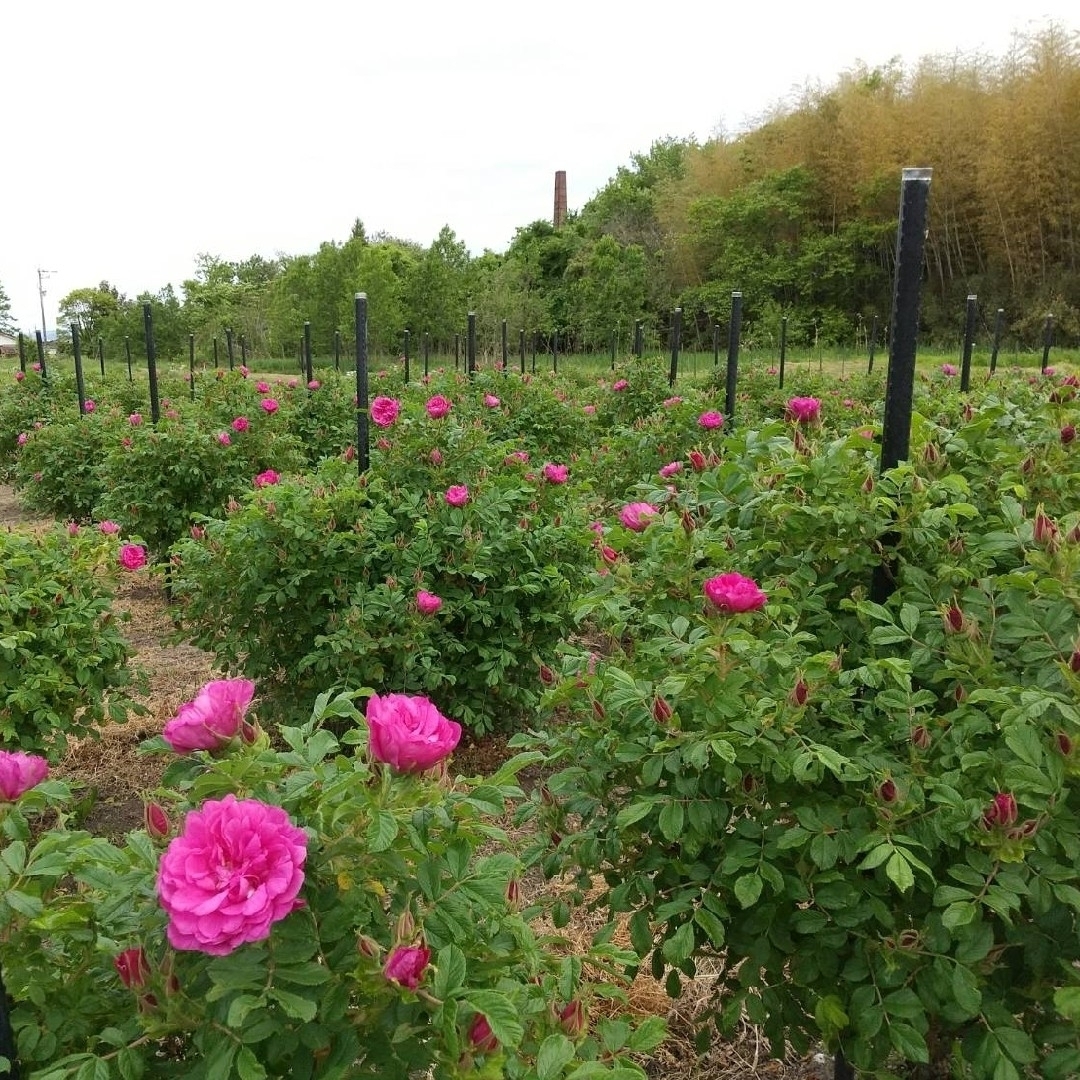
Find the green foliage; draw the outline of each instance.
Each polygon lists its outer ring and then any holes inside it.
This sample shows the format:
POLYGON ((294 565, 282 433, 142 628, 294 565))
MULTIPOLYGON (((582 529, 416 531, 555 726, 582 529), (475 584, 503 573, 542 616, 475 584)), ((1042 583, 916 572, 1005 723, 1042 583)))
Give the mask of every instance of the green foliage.
POLYGON ((15 482, 22 500, 28 507, 61 519, 87 520, 105 491, 101 462, 109 437, 108 422, 96 413, 81 416, 75 411, 73 418, 62 417, 38 429, 31 430, 17 457, 15 482))
POLYGON ((112 570, 118 553, 114 540, 94 535, 71 537, 58 532, 32 538, 11 532, 0 532, 0 740, 6 748, 44 751, 51 757, 62 757, 68 738, 92 735, 103 721, 122 722, 134 706, 122 689, 130 684, 129 649, 112 612, 112 570))
MULTIPOLYGON (((250 942, 221 957, 168 948, 165 939, 166 916, 154 892, 160 852, 146 831, 133 831, 116 845, 71 827, 71 794, 62 782, 45 781, 14 804, 0 804, 0 953, 21 1064, 37 1077, 309 1078, 324 1077, 504 1076, 522 1080, 586 1077, 645 1080, 630 1055, 652 1048, 663 1034, 656 1022, 599 1021, 596 1032, 567 1035, 551 1005, 619 995, 604 979, 632 957, 602 940, 576 954, 535 933, 530 923, 545 910, 538 904, 521 911, 507 894, 523 868, 490 817, 521 796, 515 773, 536 759, 522 754, 485 781, 441 781, 431 775, 399 776, 370 759, 353 694, 322 694, 308 723, 281 729, 275 750, 264 734, 213 759, 202 752, 172 762, 159 800, 176 827, 188 812, 229 793, 279 806, 307 833, 300 906, 274 924, 267 940, 250 942), (415 992, 389 981, 383 970, 391 949, 423 942, 432 959, 415 992), (142 948, 146 963, 134 985, 122 984, 113 959, 129 948, 142 948), (468 1034, 478 1014, 485 1016, 498 1045, 476 1048, 468 1034), (343 745, 325 729, 328 723, 351 729, 343 745)), ((144 749, 164 751, 160 738, 144 749)))

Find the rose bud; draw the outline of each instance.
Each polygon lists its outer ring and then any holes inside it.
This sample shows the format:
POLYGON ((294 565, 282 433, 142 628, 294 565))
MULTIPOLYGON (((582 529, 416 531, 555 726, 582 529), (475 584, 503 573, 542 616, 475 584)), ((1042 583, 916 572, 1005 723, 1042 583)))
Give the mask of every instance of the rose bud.
POLYGON ((1069 665, 1072 672, 1080 674, 1080 647, 1076 647, 1073 652, 1070 659, 1069 665))
POLYGON ((357 948, 359 953, 363 956, 377 961, 381 959, 382 952, 382 948, 379 943, 370 936, 362 934, 357 938, 357 948))
POLYGON ((892 779, 887 779, 878 786, 877 793, 879 800, 887 805, 891 805, 897 802, 899 797, 899 793, 896 785, 892 779))
POLYGON ((936 465, 940 460, 941 455, 935 443, 929 441, 925 446, 923 452, 923 461, 928 465, 936 465))
POLYGON ((1062 755, 1067 757, 1071 756, 1073 748, 1073 741, 1065 732, 1059 732, 1056 736, 1056 744, 1059 751, 1062 755))
POLYGON ((598 700, 594 699, 592 702, 592 710, 597 719, 602 720, 606 718, 606 710, 603 704, 598 700))
POLYGON ((698 472, 703 471, 706 467, 706 457, 700 450, 691 450, 688 456, 693 469, 698 472))
POLYGON ((1058 547, 1058 528, 1051 518, 1046 515, 1041 504, 1037 508, 1033 529, 1033 536, 1035 543, 1052 551, 1058 547))
POLYGON ((171 824, 168 816, 163 808, 156 803, 150 802, 144 806, 144 826, 146 831, 151 838, 159 840, 169 837, 171 830, 171 824))
POLYGON ((1067 541, 1071 544, 1076 544, 1080 543, 1080 523, 1076 523, 1066 536, 1067 541))
POLYGON ((652 708, 652 714, 657 723, 665 723, 671 719, 672 713, 672 708, 664 698, 657 696, 654 700, 652 708))
POLYGON ((584 1005, 580 999, 574 999, 558 1010, 558 1019, 559 1025, 565 1034, 572 1039, 576 1039, 586 1030, 587 1022, 584 1005))
POLYGON ((903 949, 912 950, 918 948, 921 943, 921 935, 917 930, 911 929, 906 929, 900 933, 896 941, 897 946, 903 949))
POLYGON ((803 678, 799 677, 788 696, 788 702, 797 707, 803 707, 808 699, 809 689, 803 678))
POLYGON ((483 1015, 478 1013, 473 1019, 468 1032, 468 1041, 477 1052, 484 1054, 492 1053, 498 1049, 499 1043, 492 1032, 489 1022, 483 1015))
POLYGON ((515 912, 520 910, 522 905, 522 891, 520 881, 516 878, 509 878, 505 892, 505 898, 508 909, 515 912))
POLYGON ((114 959, 113 963, 121 981, 126 988, 141 988, 151 976, 151 969, 144 951, 141 947, 132 947, 121 952, 114 959))
POLYGON ((964 420, 969 422, 973 417, 974 411, 970 403, 965 403, 965 404, 962 410, 962 415, 964 420))
POLYGON ((954 699, 958 705, 960 703, 967 697, 964 686, 958 683, 954 690, 954 699))
POLYGON ((1001 826, 1011 826, 1016 820, 1018 812, 1015 797, 1010 793, 1002 793, 998 792, 994 797, 983 815, 983 822, 986 827, 1001 826))
POLYGON ((547 686, 553 686, 556 680, 554 672, 545 664, 541 664, 539 671, 540 681, 547 686))
POLYGON ((396 944, 408 943, 412 941, 416 932, 416 927, 415 920, 410 910, 406 909, 401 914, 396 922, 394 934, 394 940, 396 944))
POLYGON ((962 555, 967 550, 963 536, 957 536, 950 539, 948 545, 948 549, 951 554, 958 556, 962 555))
POLYGON ((200 541, 204 539, 206 534, 204 527, 197 525, 192 525, 190 531, 191 538, 196 541, 200 541))
POLYGON ((1076 437, 1076 429, 1074 425, 1069 424, 1064 426, 1060 430, 1060 440, 1063 445, 1067 445, 1073 442, 1076 437))
POLYGON ((239 731, 240 737, 243 742, 248 745, 254 744, 258 736, 258 729, 256 725, 246 719, 241 722, 239 731))
POLYGON ((963 632, 967 625, 967 621, 961 609, 956 604, 952 604, 944 613, 943 620, 944 629, 946 633, 958 633, 963 632))
POLYGON ((873 492, 875 485, 873 474, 868 473, 861 487, 862 493, 869 494, 873 492))
POLYGON ((740 782, 740 786, 745 794, 750 795, 756 790, 757 784, 756 778, 751 773, 745 773, 740 782))
POLYGON ((1030 455, 1024 459, 1021 465, 1021 471, 1026 475, 1030 474, 1034 469, 1035 461, 1030 455))
POLYGON ((687 509, 683 509, 680 516, 680 520, 685 532, 689 535, 694 532, 696 527, 694 519, 687 509))
POLYGON ((618 559, 618 554, 614 549, 604 544, 601 548, 601 555, 605 563, 612 565, 616 563, 618 559))

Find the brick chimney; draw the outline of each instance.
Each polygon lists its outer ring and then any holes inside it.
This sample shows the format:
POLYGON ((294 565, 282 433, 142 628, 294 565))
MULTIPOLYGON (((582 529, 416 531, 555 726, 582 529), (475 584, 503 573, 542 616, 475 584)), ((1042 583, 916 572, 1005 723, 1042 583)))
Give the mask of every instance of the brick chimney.
POLYGON ((566 171, 560 170, 555 173, 555 186, 553 223, 555 228, 559 228, 564 224, 567 213, 567 202, 566 171))

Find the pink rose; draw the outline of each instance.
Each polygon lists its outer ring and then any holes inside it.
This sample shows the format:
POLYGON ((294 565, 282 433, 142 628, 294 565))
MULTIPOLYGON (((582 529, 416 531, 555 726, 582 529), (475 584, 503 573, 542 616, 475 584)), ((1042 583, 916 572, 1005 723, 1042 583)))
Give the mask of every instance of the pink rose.
POLYGON ((956 376, 958 372, 956 366, 950 363, 945 363, 941 365, 941 370, 942 374, 948 377, 956 376))
POLYGON ((432 767, 450 755, 460 740, 461 725, 442 716, 427 697, 398 694, 372 695, 367 704, 366 717, 369 729, 369 751, 373 759, 388 764, 398 772, 419 772, 432 767))
POLYGON ((983 815, 983 823, 987 827, 1012 825, 1017 820, 1018 808, 1014 794, 998 792, 993 798, 983 815))
POLYGON ((268 414, 273 414, 278 410, 279 404, 275 398, 264 398, 260 403, 260 407, 268 414))
POLYGON ((432 465, 441 465, 443 461, 443 456, 441 452, 438 448, 433 448, 429 454, 429 460, 432 465))
POLYGON ((818 421, 820 417, 821 403, 819 399, 812 397, 792 397, 787 404, 787 413, 789 418, 799 423, 812 423, 818 421))
POLYGON ((238 370, 243 378, 247 379, 250 373, 250 369, 245 365, 241 365, 238 370))
POLYGON ((255 384, 256 392, 264 395, 269 393, 270 387, 268 383, 264 381, 260 381, 255 384))
POLYGON ((272 469, 268 469, 254 477, 253 483, 256 488, 260 489, 266 486, 276 485, 280 479, 279 473, 272 469))
POLYGON ((158 898, 169 919, 166 936, 173 947, 222 957, 244 944, 268 938, 272 925, 302 905, 296 898, 304 880, 303 865, 307 855, 305 833, 293 825, 283 809, 251 799, 239 800, 231 793, 223 799, 209 801, 187 815, 181 834, 171 841, 160 862, 157 881, 158 898))
POLYGON ((133 544, 123 544, 119 552, 119 561, 125 569, 133 571, 143 567, 147 560, 145 549, 141 545, 133 544))
POLYGON ((486 407, 494 409, 499 408, 501 403, 499 397, 486 393, 483 400, 486 407))
POLYGON ((21 370, 17 370, 14 374, 16 381, 21 382, 25 379, 25 372, 21 370))
POLYGON ((625 505, 621 510, 619 516, 621 523, 627 528, 638 533, 644 531, 650 523, 651 519, 659 513, 658 509, 651 504, 644 502, 636 502, 625 505))
POLYGON ((316 390, 320 388, 321 384, 319 380, 313 379, 307 383, 307 388, 312 391, 316 390))
POLYGON ((0 802, 13 802, 26 792, 44 780, 48 774, 48 764, 45 758, 19 751, 12 752, 0 750, 0 802))
POLYGON ((421 589, 416 593, 416 603, 418 611, 424 615, 432 615, 438 612, 441 607, 443 602, 441 598, 434 594, 421 589))
POLYGON ((709 579, 704 584, 704 591, 708 601, 721 611, 731 613, 739 613, 761 609, 767 601, 766 595, 753 580, 736 572, 719 575, 709 579))
POLYGON ((114 535, 120 532, 120 527, 116 522, 107 519, 99 523, 99 529, 102 534, 107 535, 114 535))
POLYGON ((77 521, 72 520, 67 523, 67 529, 69 536, 75 536, 79 534, 80 530, 80 526, 77 521))
POLYGON ((217 440, 221 446, 231 446, 231 438, 227 432, 222 431, 217 434, 217 440))
POLYGON ((31 370, 35 372, 41 372, 42 366, 40 362, 33 362, 31 365, 31 370))
POLYGON ((430 961, 430 950, 424 946, 398 946, 391 953, 383 969, 385 978, 409 990, 416 990, 430 961))
POLYGON ((665 408, 670 408, 682 403, 683 399, 679 396, 673 396, 664 400, 662 404, 665 408))
POLYGON ((176 717, 167 722, 162 733, 165 740, 176 753, 185 754, 199 749, 212 750, 229 742, 239 733, 256 686, 252 681, 243 679, 226 679, 209 682, 201 689, 194 700, 181 705, 176 717))
POLYGON ((86 413, 91 413, 95 411, 96 407, 96 403, 91 399, 85 399, 84 404, 84 409, 86 413))
POLYGON ((554 484, 563 484, 567 482, 568 478, 568 466, 549 462, 544 465, 543 470, 543 475, 548 482, 554 484))
POLYGON ((593 415, 596 413, 596 409, 595 405, 590 404, 583 406, 583 412, 587 415, 593 415))
POLYGON ((629 385, 628 381, 625 379, 619 379, 612 385, 612 390, 616 392, 621 392, 627 389, 629 385))
POLYGON ((130 426, 138 426, 142 424, 143 418, 141 414, 137 412, 135 412, 129 415, 128 419, 130 426))
POLYGON ((238 416, 233 420, 231 425, 234 431, 238 432, 244 432, 249 428, 250 424, 249 420, 243 416, 238 416))
POLYGON ((435 395, 428 400, 425 407, 429 417, 433 419, 439 419, 445 417, 450 411, 452 406, 450 401, 442 395, 435 395))
POLYGON ((469 498, 469 491, 467 485, 454 485, 446 490, 444 497, 446 502, 453 507, 463 507, 467 502, 469 498))
POLYGON ((716 411, 709 411, 700 415, 698 419, 699 426, 709 430, 717 429, 722 427, 724 420, 722 415, 716 411))
POLYGON ((666 479, 682 471, 683 465, 681 461, 673 461, 663 466, 658 472, 661 477, 666 479))
POLYGON ((393 425, 399 415, 401 408, 400 402, 395 399, 385 396, 378 396, 372 401, 369 412, 372 422, 379 427, 387 428, 393 425))
POLYGON ((28 441, 29 437, 27 432, 20 432, 17 438, 17 445, 21 446, 25 446, 28 441))
POLYGON ((299 384, 298 379, 294 377, 289 379, 288 379, 286 384, 289 389, 295 389, 299 384))

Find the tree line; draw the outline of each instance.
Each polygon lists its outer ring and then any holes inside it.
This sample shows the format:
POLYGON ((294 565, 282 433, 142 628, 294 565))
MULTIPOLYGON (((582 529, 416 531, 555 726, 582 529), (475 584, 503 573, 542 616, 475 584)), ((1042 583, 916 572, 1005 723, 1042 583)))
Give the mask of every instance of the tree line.
POLYGON ((857 346, 876 315, 883 326, 889 316, 900 172, 907 165, 933 166, 922 320, 923 341, 953 344, 959 336, 965 295, 978 293, 986 333, 997 308, 1004 308, 1011 334, 1024 345, 1038 342, 1046 313, 1054 313, 1061 343, 1080 340, 1080 34, 1052 26, 1016 40, 1006 56, 928 56, 913 66, 853 67, 828 87, 810 87, 741 134, 702 141, 665 137, 637 155, 559 229, 542 219, 520 227, 505 252, 472 256, 448 225, 428 246, 382 234, 369 237, 359 218, 344 242, 326 241, 315 253, 230 261, 204 253, 178 295, 172 286, 128 300, 107 282, 73 291, 60 302, 61 333, 77 322, 84 337, 117 352, 125 336, 142 341, 141 303, 152 301, 159 352, 183 356, 189 333, 205 343, 230 327, 254 355, 295 355, 308 320, 316 353, 329 354, 336 330, 350 339, 353 293, 367 292, 372 346, 383 353, 400 351, 405 329, 412 330, 415 352, 427 333, 436 352, 447 352, 464 329, 466 310, 476 311, 482 347, 496 348, 501 322, 539 335, 545 350, 556 333, 562 347, 604 352, 616 330, 620 351, 628 351, 636 319, 662 341, 674 307, 681 306, 687 347, 708 343, 714 322, 726 325, 732 290, 744 293, 743 334, 750 345, 769 346, 785 315, 792 344, 857 346))

